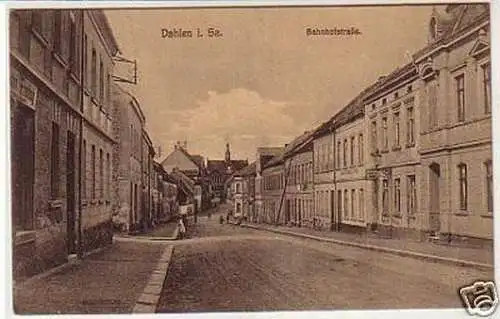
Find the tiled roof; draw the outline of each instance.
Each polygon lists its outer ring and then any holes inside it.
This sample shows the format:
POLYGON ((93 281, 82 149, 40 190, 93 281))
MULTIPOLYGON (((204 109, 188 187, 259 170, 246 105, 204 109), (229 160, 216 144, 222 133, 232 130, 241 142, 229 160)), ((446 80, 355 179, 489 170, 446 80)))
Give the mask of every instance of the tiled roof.
MULTIPOLYGON (((216 171, 220 173, 221 174, 227 174, 227 162, 223 160, 208 160, 207 163, 207 169, 209 173, 216 171)), ((245 160, 232 160, 228 163, 231 167, 232 171, 236 171, 248 165, 248 162, 245 160)))
POLYGON ((185 174, 178 170, 173 170, 170 175, 175 179, 176 183, 185 193, 189 195, 193 195, 194 191, 195 183, 188 177, 185 174))
POLYGON ((252 175, 256 173, 256 164, 257 163, 253 162, 252 163, 242 168, 233 174, 233 176, 248 176, 252 175))

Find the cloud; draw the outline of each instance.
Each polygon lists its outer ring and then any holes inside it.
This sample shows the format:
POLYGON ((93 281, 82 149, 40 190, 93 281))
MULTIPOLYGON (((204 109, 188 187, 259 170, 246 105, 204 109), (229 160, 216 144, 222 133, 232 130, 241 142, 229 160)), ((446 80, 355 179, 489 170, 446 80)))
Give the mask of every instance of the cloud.
POLYGON ((294 138, 303 128, 287 113, 288 103, 283 101, 275 101, 262 98, 259 93, 242 88, 238 88, 225 93, 209 91, 207 99, 197 101, 197 108, 184 110, 178 114, 180 120, 172 125, 168 135, 183 140, 188 140, 189 150, 193 152, 202 151, 203 155, 214 158, 223 156, 225 142, 231 143, 232 154, 234 158, 252 158, 258 146, 279 146, 294 138))

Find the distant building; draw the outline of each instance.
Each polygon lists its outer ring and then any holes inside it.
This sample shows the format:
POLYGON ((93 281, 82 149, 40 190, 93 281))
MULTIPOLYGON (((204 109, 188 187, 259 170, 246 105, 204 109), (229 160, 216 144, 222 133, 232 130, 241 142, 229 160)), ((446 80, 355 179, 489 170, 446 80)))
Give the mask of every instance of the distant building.
POLYGON ((234 216, 236 217, 240 216, 245 218, 250 221, 254 221, 256 219, 255 210, 255 173, 256 175, 255 166, 255 162, 239 170, 232 175, 230 179, 231 183, 231 190, 234 216))
POLYGON ((224 201, 226 196, 226 192, 225 185, 229 177, 235 172, 239 170, 248 165, 248 160, 231 160, 230 144, 226 144, 225 159, 223 160, 207 160, 207 175, 211 185, 214 193, 214 197, 218 198, 222 201, 224 201))
POLYGON ((143 186, 142 163, 142 134, 145 124, 145 117, 142 111, 139 103, 135 97, 125 91, 119 85, 112 85, 112 96, 114 107, 115 120, 113 122, 114 137, 117 142, 113 154, 114 182, 114 196, 116 199, 114 202, 113 213, 115 225, 123 231, 128 231, 138 227, 139 220, 144 219, 142 190, 143 186))
POLYGON ((281 155, 284 149, 280 147, 257 147, 256 162, 255 192, 255 213, 259 222, 263 222, 265 213, 264 210, 264 195, 265 189, 264 184, 263 171, 266 164, 275 157, 281 155))

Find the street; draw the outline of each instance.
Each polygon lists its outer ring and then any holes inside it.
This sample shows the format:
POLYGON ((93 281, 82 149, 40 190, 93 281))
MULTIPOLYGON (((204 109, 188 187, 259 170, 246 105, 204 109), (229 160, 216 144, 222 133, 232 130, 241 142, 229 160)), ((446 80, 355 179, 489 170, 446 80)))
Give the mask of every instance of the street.
POLYGON ((188 239, 179 242, 176 246, 157 312, 249 311, 298 310, 369 309, 420 308, 458 308, 462 307, 457 291, 462 286, 478 279, 491 279, 494 274, 471 269, 432 263, 367 250, 287 237, 225 224, 219 225, 217 215, 209 219, 205 217, 200 219, 188 239))

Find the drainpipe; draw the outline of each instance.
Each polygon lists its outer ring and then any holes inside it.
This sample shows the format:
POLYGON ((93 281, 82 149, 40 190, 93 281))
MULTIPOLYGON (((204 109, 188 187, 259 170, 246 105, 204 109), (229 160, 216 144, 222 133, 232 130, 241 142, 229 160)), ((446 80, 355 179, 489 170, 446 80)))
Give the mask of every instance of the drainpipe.
MULTIPOLYGON (((84 45, 85 31, 84 25, 85 21, 84 17, 85 15, 85 10, 81 10, 81 43, 80 66, 81 70, 80 81, 80 110, 82 114, 80 117, 79 144, 79 169, 78 167, 79 175, 79 189, 78 214, 77 218, 78 222, 78 243, 77 252, 78 258, 83 259, 83 245, 82 222, 82 210, 83 206, 82 199, 83 192, 82 188, 83 180, 86 176, 82 174, 83 165, 82 164, 83 138, 83 128, 84 120, 83 122, 84 110, 84 92, 85 80, 84 58, 86 58, 86 54, 84 45)), ((87 156, 85 153, 83 156, 87 156)))

